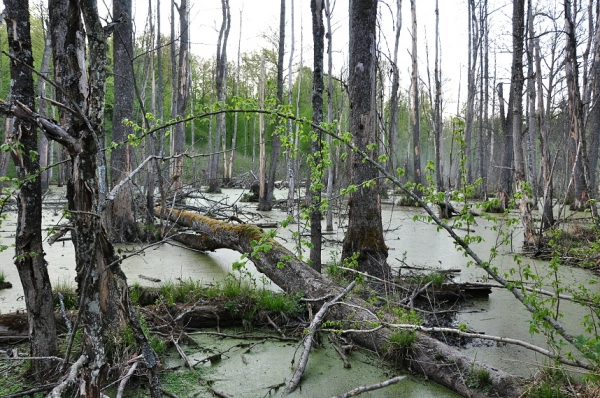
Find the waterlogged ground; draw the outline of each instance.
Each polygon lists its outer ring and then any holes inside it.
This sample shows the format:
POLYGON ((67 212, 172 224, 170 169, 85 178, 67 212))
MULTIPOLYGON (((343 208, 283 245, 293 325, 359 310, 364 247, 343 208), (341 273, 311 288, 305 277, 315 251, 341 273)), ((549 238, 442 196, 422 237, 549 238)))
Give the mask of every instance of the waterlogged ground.
MULTIPOLYGON (((212 387, 236 397, 251 397, 264 396, 270 386, 279 384, 292 375, 291 362, 297 346, 280 343, 266 342, 254 346, 246 352, 247 348, 230 351, 220 362, 202 366, 200 375, 185 373, 178 376, 176 380, 193 380, 182 396, 210 396, 204 383, 212 383, 212 387)), ((402 265, 435 269, 462 269, 456 279, 460 281, 487 281, 484 271, 473 266, 467 267, 469 259, 459 252, 445 232, 438 232, 434 224, 412 220, 424 212, 420 209, 393 206, 393 197, 382 209, 390 262, 398 272, 407 272, 402 265)), ((219 283, 231 269, 231 264, 240 258, 240 254, 227 250, 206 254, 194 252, 173 244, 163 244, 149 249, 124 261, 123 268, 129 282, 149 286, 157 286, 148 277, 166 281, 191 278, 208 283, 219 283)), ((312 354, 298 395, 312 397, 340 394, 357 386, 380 382, 397 375, 383 368, 378 360, 359 352, 352 355, 352 369, 344 369, 334 350, 320 348, 312 354)), ((529 334, 529 315, 509 292, 495 288, 489 299, 478 299, 457 308, 456 324, 463 322, 474 331, 518 339, 545 346, 544 337, 529 334)), ((500 245, 494 222, 477 217, 476 224, 468 227, 484 239, 474 247, 480 257, 487 261, 491 247, 497 246, 499 256, 491 263, 504 273, 514 268, 517 279, 525 265, 531 265, 548 285, 559 276, 567 286, 583 285, 597 292, 600 287, 591 283, 597 277, 588 271, 561 266, 558 276, 548 271, 547 263, 525 259, 520 265, 515 259, 515 253, 521 240, 519 228, 512 232, 512 244, 500 245)), ((517 375, 530 375, 548 360, 519 347, 473 340, 463 348, 472 357, 517 375)), ((75 276, 74 257, 71 241, 64 241, 45 248, 52 283, 72 284, 75 276)), ((0 313, 13 312, 25 308, 10 249, 0 253, 0 270, 13 285, 12 289, 0 290, 0 313)), ((371 394, 375 397, 393 396, 424 397, 453 395, 429 383, 403 380, 399 385, 371 394)), ((346 214, 343 207, 334 217, 334 231, 324 236, 323 261, 338 259, 346 221, 340 214, 346 214)), ((188 347, 185 352, 195 359, 202 359, 211 351, 234 345, 239 341, 195 336, 201 348, 188 347)), ((278 239, 291 250, 297 245, 292 233, 308 238, 304 223, 297 223, 278 231, 278 239)), ((584 314, 580 309, 562 302, 561 308, 567 317, 561 321, 576 333, 582 332, 579 320, 584 314)), ((236 203, 240 209, 252 211, 256 222, 282 221, 287 213, 281 210, 259 213, 255 211, 255 204, 236 203)), ((15 215, 10 213, 0 228, 0 244, 9 245, 14 241, 15 215)), ((46 209, 43 218, 44 225, 50 227, 60 222, 61 205, 46 209)), ((210 197, 232 204, 242 195, 242 190, 224 190, 223 194, 210 197)), ((247 269, 259 286, 279 290, 248 264, 247 269)), ((181 366, 174 351, 166 366, 176 368, 181 366)), ((130 254, 139 247, 120 247, 122 254, 130 254)), ((275 190, 276 198, 283 198, 288 194, 285 190, 275 190)), ((198 206, 202 200, 189 202, 198 206)))

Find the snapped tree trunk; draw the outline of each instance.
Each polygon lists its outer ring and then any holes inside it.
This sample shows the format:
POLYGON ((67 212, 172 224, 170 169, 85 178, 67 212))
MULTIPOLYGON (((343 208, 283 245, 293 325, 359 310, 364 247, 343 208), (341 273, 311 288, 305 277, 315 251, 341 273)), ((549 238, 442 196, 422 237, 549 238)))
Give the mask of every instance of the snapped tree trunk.
MULTIPOLYGON (((374 97, 375 85, 375 65, 377 0, 353 0, 350 5, 350 32, 349 77, 348 81, 350 116, 350 132, 357 147, 372 154, 373 150, 368 148, 369 144, 375 144, 376 121, 374 97)), ((354 254, 358 254, 358 265, 357 269, 379 277, 388 278, 392 271, 387 261, 388 249, 384 242, 379 192, 376 184, 367 183, 378 177, 378 172, 374 165, 363 162, 361 157, 356 153, 351 154, 351 182, 357 189, 350 194, 349 203, 348 225, 342 248, 342 259, 351 259, 354 254)))
MULTIPOLYGON (((56 329, 51 285, 42 244, 42 196, 40 172, 40 166, 36 157, 38 146, 36 125, 31 121, 23 121, 16 119, 7 135, 10 137, 10 144, 20 145, 11 151, 21 184, 17 196, 18 217, 15 244, 15 261, 24 293, 29 325, 30 356, 40 358, 54 356, 58 353, 56 329)), ((10 96, 13 101, 17 101, 34 110, 34 85, 32 73, 33 63, 28 1, 18 0, 4 0, 4 17, 6 22, 9 51, 12 58, 10 62, 11 89, 10 96)), ((41 382, 53 377, 57 363, 50 360, 37 359, 33 361, 33 370, 36 380, 41 382)))

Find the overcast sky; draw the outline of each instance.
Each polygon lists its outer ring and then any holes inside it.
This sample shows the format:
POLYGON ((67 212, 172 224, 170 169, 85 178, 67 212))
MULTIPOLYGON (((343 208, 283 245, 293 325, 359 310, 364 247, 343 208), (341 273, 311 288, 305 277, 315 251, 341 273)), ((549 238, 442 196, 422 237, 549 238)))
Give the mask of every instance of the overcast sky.
MULTIPOLYGON (((467 37, 467 17, 466 0, 439 0, 441 50, 446 112, 455 112, 459 86, 466 87, 467 37)), ((280 0, 230 0, 231 28, 228 43, 228 58, 232 60, 236 58, 240 27, 240 10, 242 14, 242 33, 241 44, 242 52, 257 50, 263 47, 271 48, 271 44, 263 38, 264 34, 277 34, 279 23, 280 0)), ((221 0, 190 1, 190 12, 192 52, 207 58, 215 55, 218 33, 222 19, 221 0)), ((428 43, 430 66, 433 70, 435 23, 435 0, 417 0, 417 13, 420 71, 421 80, 426 80, 426 43, 428 43)), ((338 74, 347 62, 348 49, 348 0, 332 0, 334 7, 332 19, 334 58, 334 74, 338 74)), ((295 45, 294 64, 300 61, 300 49, 301 31, 303 36, 303 64, 310 66, 312 61, 312 30, 309 0, 294 0, 295 45)), ((411 19, 410 0, 404 0, 402 6, 402 23, 399 66, 401 75, 401 88, 408 89, 410 74, 411 19)), ((385 40, 381 39, 380 48, 387 53, 392 51, 394 38, 393 24, 396 0, 380 0, 379 8, 381 32, 385 40)), ((501 39, 510 27, 510 16, 512 9, 508 0, 490 0, 491 24, 495 39, 501 39)), ((148 1, 134 0, 134 11, 137 32, 141 32, 148 12, 148 1)), ((286 65, 288 61, 291 39, 291 0, 286 0, 286 65)), ((170 13, 169 0, 161 0, 163 19, 161 30, 169 35, 170 13)), ((505 59, 498 62, 498 76, 509 76, 505 59)), ((466 88, 461 88, 461 103, 466 99, 466 88)), ((490 58, 490 69, 495 61, 490 58)))

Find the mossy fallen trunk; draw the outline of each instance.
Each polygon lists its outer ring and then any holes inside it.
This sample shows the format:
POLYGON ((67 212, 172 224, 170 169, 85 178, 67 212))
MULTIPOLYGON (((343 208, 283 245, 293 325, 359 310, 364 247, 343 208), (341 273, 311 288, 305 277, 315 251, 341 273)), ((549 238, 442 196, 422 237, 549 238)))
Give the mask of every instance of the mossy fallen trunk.
MULTIPOLYGON (((187 228, 194 230, 195 234, 186 233, 174 235, 174 239, 198 250, 209 251, 225 248, 248 254, 257 269, 288 293, 292 294, 302 292, 307 298, 319 298, 339 294, 343 288, 317 272, 300 260, 278 242, 266 237, 260 228, 250 225, 233 225, 189 212, 173 210, 165 218, 187 228), (258 241, 265 250, 254 250, 258 241)), ((412 371, 423 374, 430 379, 464 396, 477 397, 495 396, 510 397, 517 397, 521 395, 522 390, 514 376, 481 363, 455 349, 423 333, 417 333, 417 339, 406 356, 405 362, 412 371), (477 388, 472 387, 475 383, 467 383, 475 376, 471 373, 483 370, 489 374, 488 385, 477 388)), ((365 301, 350 295, 346 301, 355 307, 340 305, 331 307, 328 318, 354 325, 360 324, 373 326, 377 321, 372 314, 379 312, 365 301), (361 311, 357 307, 366 309, 361 311)), ((353 333, 352 337, 355 342, 371 350, 384 354, 390 345, 389 337, 393 330, 385 327, 371 332, 353 333)), ((393 323, 391 316, 385 315, 383 321, 393 323)))

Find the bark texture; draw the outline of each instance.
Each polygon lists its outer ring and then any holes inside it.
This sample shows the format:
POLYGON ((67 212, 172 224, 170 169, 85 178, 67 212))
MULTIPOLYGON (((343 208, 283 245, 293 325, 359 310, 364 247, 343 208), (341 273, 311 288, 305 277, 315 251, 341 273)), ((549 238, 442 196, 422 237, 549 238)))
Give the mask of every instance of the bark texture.
MULTIPOLYGON (((322 179, 323 175, 321 147, 322 147, 322 136, 320 132, 314 132, 311 141, 311 145, 312 167, 310 179, 310 187, 308 191, 310 195, 310 214, 311 240, 310 259, 311 265, 316 271, 321 272, 321 231, 322 227, 321 222, 321 207, 322 179)), ((323 121, 324 61, 324 26, 323 13, 324 7, 323 0, 311 0, 311 4, 313 35, 314 62, 313 71, 313 87, 312 98, 313 124, 320 125, 323 121)))
MULTIPOLYGON (((114 100, 112 141, 120 145, 112 150, 110 160, 111 171, 110 175, 111 187, 115 187, 118 183, 126 178, 132 169, 132 149, 127 141, 129 134, 133 134, 133 127, 124 123, 124 119, 133 120, 134 116, 134 91, 133 54, 132 7, 131 0, 113 0, 113 15, 117 17, 124 16, 124 22, 115 29, 113 49, 114 87, 114 100)), ((130 181, 120 188, 114 200, 109 204, 110 214, 107 218, 108 222, 107 229, 113 242, 132 242, 137 236, 137 228, 133 214, 132 182, 130 181)))
MULTIPOLYGON (((375 143, 376 125, 374 94, 376 89, 375 80, 376 26, 377 0, 352 0, 350 4, 350 38, 349 71, 350 132, 357 147, 371 155, 373 151, 367 149, 368 144, 375 143)), ((352 153, 351 181, 357 188, 356 192, 351 193, 349 204, 348 227, 343 241, 342 259, 351 258, 354 253, 358 253, 358 270, 383 278, 389 277, 391 270, 387 263, 388 249, 384 242, 379 193, 376 184, 367 186, 362 184, 377 178, 378 172, 374 165, 363 162, 360 154, 352 153)))
MULTIPOLYGON (((29 324, 30 352, 32 357, 46 357, 55 356, 58 351, 51 286, 42 244, 41 222, 42 218, 42 196, 39 159, 35 156, 38 147, 36 123, 15 119, 10 132, 10 143, 19 146, 12 149, 12 156, 18 172, 19 179, 22 183, 17 195, 18 217, 15 244, 15 262, 24 292, 29 324)), ((29 18, 28 1, 18 0, 4 0, 8 41, 10 54, 13 58, 10 62, 11 83, 10 100, 17 101, 34 110, 34 85, 32 73, 33 61, 29 18)), ((45 360, 34 360, 33 365, 34 375, 39 382, 50 377, 56 366, 56 362, 45 360)))

